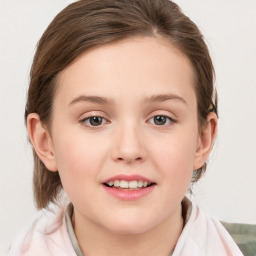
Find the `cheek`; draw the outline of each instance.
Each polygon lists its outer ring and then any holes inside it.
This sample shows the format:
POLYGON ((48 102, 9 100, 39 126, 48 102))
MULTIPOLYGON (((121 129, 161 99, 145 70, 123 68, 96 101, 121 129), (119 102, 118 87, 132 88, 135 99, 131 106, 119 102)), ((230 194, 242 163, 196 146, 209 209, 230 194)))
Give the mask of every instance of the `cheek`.
POLYGON ((80 184, 87 184, 97 182, 97 175, 100 169, 100 165, 101 165, 104 158, 104 145, 99 144, 99 142, 94 140, 93 141, 89 138, 80 133, 72 133, 72 135, 66 131, 55 136, 54 147, 56 160, 58 169, 64 189, 68 192, 70 190, 75 189, 76 186, 72 186, 76 183, 78 187, 80 184))
POLYGON ((193 169, 193 165, 196 152, 197 144, 197 139, 194 133, 189 132, 188 134, 184 132, 178 132, 170 136, 169 135, 158 140, 151 144, 155 146, 151 150, 151 157, 154 164, 159 171, 162 172, 162 176, 171 181, 181 182, 189 183, 192 175, 193 169))

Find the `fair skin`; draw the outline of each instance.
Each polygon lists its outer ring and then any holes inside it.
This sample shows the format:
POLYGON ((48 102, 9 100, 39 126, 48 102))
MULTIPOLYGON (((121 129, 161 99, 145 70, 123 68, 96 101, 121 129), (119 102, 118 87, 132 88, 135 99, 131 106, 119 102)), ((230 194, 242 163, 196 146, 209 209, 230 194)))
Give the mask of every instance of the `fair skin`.
POLYGON ((42 125, 37 114, 30 114, 28 118, 28 129, 31 141, 39 157, 50 171, 59 171, 63 186, 74 206, 73 225, 80 247, 85 255, 168 255, 173 250, 183 228, 183 219, 181 213, 181 202, 189 186, 193 170, 201 167, 206 160, 212 147, 216 131, 217 118, 214 113, 209 113, 206 125, 199 131, 196 96, 194 90, 194 74, 188 59, 165 39, 158 37, 136 37, 88 50, 59 74, 57 91, 54 100, 52 121, 49 129, 42 125), (153 182, 150 192, 137 198, 131 199, 116 197, 106 191, 105 181, 118 174, 129 175, 140 175, 153 182), (93 116, 101 117, 93 120, 93 116))

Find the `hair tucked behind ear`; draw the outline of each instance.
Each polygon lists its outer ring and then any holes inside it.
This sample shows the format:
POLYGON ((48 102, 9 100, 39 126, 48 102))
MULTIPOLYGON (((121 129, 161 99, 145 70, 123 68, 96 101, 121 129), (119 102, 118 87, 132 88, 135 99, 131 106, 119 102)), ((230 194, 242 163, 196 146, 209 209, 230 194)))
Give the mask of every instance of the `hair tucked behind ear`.
MULTIPOLYGON (((81 54, 88 49, 93 47, 98 46, 133 36, 161 36, 167 39, 187 56, 193 66, 195 75, 195 89, 198 105, 198 115, 199 125, 203 125, 210 110, 209 107, 214 105, 214 109, 217 113, 217 106, 214 96, 213 79, 214 81, 214 71, 211 59, 206 45, 200 32, 197 27, 188 17, 184 15, 176 4, 168 0, 80 0, 68 6, 55 17, 42 36, 37 47, 30 74, 30 81, 25 116, 25 120, 30 112, 39 114, 41 120, 50 131, 51 125, 51 118, 53 101, 57 83, 58 74, 81 54)), ((55 201, 62 187, 58 172, 54 173, 48 170, 34 152, 34 191, 36 204, 38 208, 43 208, 47 206, 49 202, 55 201)), ((203 171, 203 167, 195 176, 199 178, 203 171)))

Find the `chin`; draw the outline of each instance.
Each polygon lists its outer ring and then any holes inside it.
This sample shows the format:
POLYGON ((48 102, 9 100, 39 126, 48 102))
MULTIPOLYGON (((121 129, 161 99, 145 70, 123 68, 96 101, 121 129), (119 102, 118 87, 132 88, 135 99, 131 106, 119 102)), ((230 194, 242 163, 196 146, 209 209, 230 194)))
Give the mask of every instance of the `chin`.
POLYGON ((120 235, 132 235, 141 234, 146 232, 150 229, 148 228, 143 228, 133 227, 130 225, 128 226, 120 226, 114 229, 112 228, 110 231, 113 233, 120 235))
POLYGON ((107 229, 113 233, 115 233, 121 235, 131 235, 140 234, 146 232, 152 228, 153 227, 152 222, 148 221, 147 220, 146 222, 144 217, 139 217, 141 218, 133 219, 132 218, 126 219, 128 218, 122 219, 115 219, 113 224, 111 225, 105 226, 107 229), (142 221, 143 219, 143 223, 142 221))

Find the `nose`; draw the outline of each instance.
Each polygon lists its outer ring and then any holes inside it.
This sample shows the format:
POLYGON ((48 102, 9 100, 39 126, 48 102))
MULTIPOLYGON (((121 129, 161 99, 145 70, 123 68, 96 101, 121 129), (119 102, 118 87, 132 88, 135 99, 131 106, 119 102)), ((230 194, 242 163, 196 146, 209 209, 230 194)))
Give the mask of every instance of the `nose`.
POLYGON ((130 124, 131 125, 126 125, 121 127, 117 130, 115 130, 115 136, 114 134, 112 153, 112 157, 115 162, 120 162, 128 164, 130 164, 142 162, 145 160, 145 148, 144 137, 142 132, 139 128, 135 126, 130 124))

